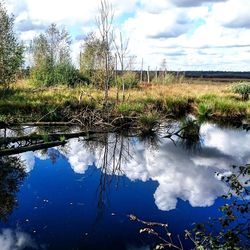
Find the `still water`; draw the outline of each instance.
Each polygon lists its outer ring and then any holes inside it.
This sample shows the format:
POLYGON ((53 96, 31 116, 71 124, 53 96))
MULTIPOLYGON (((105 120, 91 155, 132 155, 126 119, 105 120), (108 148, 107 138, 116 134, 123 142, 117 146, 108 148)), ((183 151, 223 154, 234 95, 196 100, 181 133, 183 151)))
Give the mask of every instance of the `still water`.
MULTIPOLYGON (((209 217, 219 217, 218 207, 225 201, 219 197, 228 191, 228 187, 216 176, 215 171, 224 174, 230 173, 232 164, 247 164, 250 160, 250 133, 240 129, 222 128, 217 125, 207 123, 200 126, 198 138, 190 141, 180 136, 165 138, 166 129, 152 136, 143 138, 135 135, 126 136, 119 134, 101 134, 95 135, 91 138, 78 138, 70 139, 66 145, 33 152, 26 152, 19 155, 1 157, 12 167, 0 169, 0 250, 41 249, 149 249, 156 243, 155 237, 140 234, 139 230, 144 226, 129 220, 128 215, 133 214, 144 220, 168 223, 169 229, 173 235, 180 235, 187 249, 191 248, 190 242, 183 238, 185 229, 191 229, 194 222, 202 222, 207 221, 209 217)), ((7 131, 10 135, 17 131, 7 131)))

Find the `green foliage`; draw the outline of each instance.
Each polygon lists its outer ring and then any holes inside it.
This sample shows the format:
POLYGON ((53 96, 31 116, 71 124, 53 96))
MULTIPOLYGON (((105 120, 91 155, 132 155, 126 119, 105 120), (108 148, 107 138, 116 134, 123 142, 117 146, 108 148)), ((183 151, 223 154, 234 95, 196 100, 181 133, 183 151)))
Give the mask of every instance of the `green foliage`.
POLYGON ((127 72, 126 72, 122 75, 117 77, 114 82, 114 85, 118 86, 121 90, 122 89, 124 85, 124 89, 126 89, 133 88, 138 86, 139 80, 136 74, 136 73, 129 71, 127 72))
POLYGON ((198 108, 198 114, 200 118, 206 118, 211 116, 212 114, 212 108, 209 104, 205 103, 199 103, 198 108))
POLYGON ((94 86, 101 89, 106 89, 109 85, 111 81, 113 76, 112 77, 114 66, 114 62, 113 57, 110 51, 110 44, 106 41, 101 40, 96 34, 92 32, 85 37, 83 47, 82 45, 82 50, 80 54, 80 73, 87 78, 89 83, 94 86))
POLYGON ((23 55, 24 49, 22 45, 18 41, 14 32, 14 17, 8 15, 4 5, 1 0, 0 1, 0 85, 5 85, 3 86, 8 87, 10 83, 14 82, 16 80, 17 74, 20 69, 23 62, 23 55))
POLYGON ((150 113, 144 114, 140 116, 139 120, 139 124, 141 127, 143 133, 150 133, 158 123, 159 117, 157 113, 156 112, 152 112, 150 113))
POLYGON ((117 106, 117 111, 121 114, 126 116, 128 115, 132 115, 130 114, 134 112, 138 113, 141 113, 143 110, 144 106, 142 104, 138 103, 122 103, 118 105, 117 106))
POLYGON ((152 81, 153 83, 164 84, 181 83, 184 81, 184 77, 183 75, 177 76, 171 73, 166 73, 164 74, 159 75, 161 76, 155 77, 152 81))
POLYGON ((174 115, 177 116, 181 116, 187 114, 190 109, 190 104, 188 100, 189 99, 178 97, 173 97, 171 98, 167 98, 164 103, 165 107, 166 110, 170 112, 174 115))
POLYGON ((51 24, 45 33, 40 35, 34 39, 30 47, 30 51, 32 55, 33 61, 33 65, 31 69, 31 77, 34 82, 39 85, 49 86, 59 84, 66 84, 72 86, 75 84, 84 80, 81 76, 78 70, 74 68, 73 64, 71 63, 70 52, 70 45, 71 41, 68 33, 65 29, 59 30, 55 24, 51 24))
POLYGON ((244 101, 245 101, 249 100, 250 88, 250 82, 243 82, 239 84, 238 84, 232 88, 234 93, 241 94, 243 102, 244 101))

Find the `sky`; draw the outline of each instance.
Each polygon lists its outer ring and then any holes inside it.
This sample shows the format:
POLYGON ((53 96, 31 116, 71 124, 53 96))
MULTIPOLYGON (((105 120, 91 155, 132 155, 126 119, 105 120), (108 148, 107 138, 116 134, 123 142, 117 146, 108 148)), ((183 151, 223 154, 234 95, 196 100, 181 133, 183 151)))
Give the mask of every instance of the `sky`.
MULTIPOLYGON (((142 58, 144 70, 149 66, 151 70, 159 69, 164 58, 166 61, 168 70, 212 70, 235 71, 250 71, 250 0, 110 0, 114 13, 114 23, 116 37, 122 32, 123 38, 129 40, 128 52, 130 56, 134 58, 133 68, 140 69, 142 58)), ((73 60, 77 64, 80 46, 83 42, 83 37, 91 31, 96 31, 95 19, 98 14, 101 0, 5 0, 8 11, 16 16, 15 24, 16 31, 20 39, 27 43, 40 33, 45 31, 50 23, 54 22, 68 30, 72 38, 72 54, 73 60)))

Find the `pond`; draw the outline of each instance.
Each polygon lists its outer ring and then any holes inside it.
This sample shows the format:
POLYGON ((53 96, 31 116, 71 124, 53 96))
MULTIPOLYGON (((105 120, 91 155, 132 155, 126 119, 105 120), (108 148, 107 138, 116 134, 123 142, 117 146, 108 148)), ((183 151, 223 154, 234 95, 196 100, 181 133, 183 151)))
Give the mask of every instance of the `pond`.
MULTIPOLYGON (((168 223, 169 229, 174 236, 180 235, 186 249, 192 248, 191 242, 184 239, 184 229, 192 229, 194 222, 205 222, 211 217, 218 217, 221 213, 217 210, 224 202, 221 196, 228 192, 228 188, 215 173, 227 174, 231 169, 232 164, 240 165, 250 162, 250 134, 243 130, 234 128, 223 128, 213 123, 204 123, 198 127, 198 134, 191 139, 184 136, 186 131, 170 136, 165 136, 168 131, 175 131, 176 124, 166 125, 161 131, 148 136, 140 136, 133 134, 100 133, 89 136, 69 139, 65 145, 16 155, 1 157, 0 182, 0 250, 21 249, 150 249, 156 242, 156 238, 151 235, 140 234, 139 231, 143 226, 139 223, 129 220, 128 215, 132 214, 144 220, 168 223)), ((10 136, 21 132, 9 129, 3 132, 10 136)), ((38 128, 26 128, 26 134, 38 128)))

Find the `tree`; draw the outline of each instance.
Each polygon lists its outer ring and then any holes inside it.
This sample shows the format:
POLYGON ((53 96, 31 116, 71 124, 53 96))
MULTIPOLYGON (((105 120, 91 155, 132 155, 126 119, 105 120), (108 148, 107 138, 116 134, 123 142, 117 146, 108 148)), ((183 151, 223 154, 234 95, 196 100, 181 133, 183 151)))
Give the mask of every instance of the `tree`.
POLYGON ((71 39, 68 33, 65 29, 59 30, 55 24, 51 24, 44 34, 41 34, 33 40, 30 47, 30 51, 32 56, 32 75, 35 81, 40 84, 47 85, 52 85, 61 83, 65 83, 71 85, 78 79, 77 72, 74 68, 71 61, 70 52, 71 39))
POLYGON ((13 15, 9 16, 3 2, 0 1, 0 84, 6 87, 10 87, 8 85, 16 80, 17 73, 20 69, 23 62, 23 53, 24 49, 22 45, 18 41, 13 29, 14 27, 14 19, 13 15))
POLYGON ((96 23, 98 28, 101 41, 103 47, 102 56, 102 61, 104 72, 104 104, 106 105, 108 100, 108 96, 110 84, 113 75, 114 69, 114 58, 112 54, 112 45, 114 40, 113 23, 113 19, 114 15, 112 5, 111 6, 107 0, 101 0, 101 5, 99 10, 99 14, 96 19, 96 23))
MULTIPOLYGON (((119 42, 120 43, 116 43, 115 39, 114 41, 116 52, 116 54, 118 58, 120 64, 121 74, 123 75, 125 68, 125 62, 124 62, 126 57, 128 53, 128 46, 129 40, 127 39, 124 40, 124 39, 121 32, 120 31, 119 42)), ((124 102, 125 98, 125 83, 123 77, 122 78, 122 99, 124 102)), ((117 94, 118 96, 118 93, 117 94)))
POLYGON ((101 40, 97 37, 95 33, 91 32, 86 36, 84 40, 84 44, 82 46, 82 51, 80 55, 80 72, 88 78, 90 83, 95 86, 97 87, 104 88, 104 70, 103 63, 104 45, 101 40))
POLYGON ((96 20, 96 25, 99 32, 92 32, 85 37, 84 42, 82 47, 82 51, 80 55, 80 72, 84 74, 89 78, 91 83, 96 86, 101 87, 104 91, 104 106, 106 106, 108 100, 108 96, 109 90, 112 80, 114 76, 115 58, 112 52, 112 47, 114 39, 113 30, 113 12, 112 5, 109 4, 107 0, 101 0, 98 17, 97 15, 96 20))

